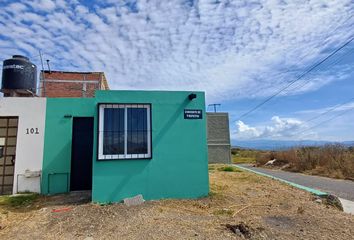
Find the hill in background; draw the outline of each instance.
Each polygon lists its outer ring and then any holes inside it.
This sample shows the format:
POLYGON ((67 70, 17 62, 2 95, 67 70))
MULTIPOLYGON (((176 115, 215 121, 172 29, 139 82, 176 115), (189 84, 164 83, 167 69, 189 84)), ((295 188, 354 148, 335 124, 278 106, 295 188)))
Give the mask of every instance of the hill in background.
POLYGON ((244 140, 246 141, 240 140, 241 141, 236 140, 232 140, 232 146, 235 147, 254 149, 265 150, 281 150, 288 149, 293 147, 310 146, 322 146, 327 144, 338 143, 342 144, 349 147, 350 146, 354 146, 354 141, 333 142, 329 141, 321 141, 305 140, 301 141, 291 140, 269 140, 263 139, 265 140, 244 140))

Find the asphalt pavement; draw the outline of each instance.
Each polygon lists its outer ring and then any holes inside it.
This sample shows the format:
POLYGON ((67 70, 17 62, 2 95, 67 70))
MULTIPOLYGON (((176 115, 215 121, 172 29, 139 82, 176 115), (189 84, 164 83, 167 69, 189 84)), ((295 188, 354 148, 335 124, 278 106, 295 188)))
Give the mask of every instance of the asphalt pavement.
POLYGON ((288 172, 286 171, 269 169, 256 167, 252 167, 252 165, 246 164, 238 164, 243 167, 266 174, 298 184, 333 194, 341 198, 349 200, 354 202, 354 181, 346 180, 340 180, 329 178, 324 177, 307 175, 299 173, 288 172))

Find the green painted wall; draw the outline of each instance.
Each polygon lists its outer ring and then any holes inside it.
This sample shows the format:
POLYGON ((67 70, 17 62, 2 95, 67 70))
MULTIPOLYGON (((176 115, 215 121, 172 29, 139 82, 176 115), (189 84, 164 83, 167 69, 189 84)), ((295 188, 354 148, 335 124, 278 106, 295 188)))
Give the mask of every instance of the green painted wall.
MULTIPOLYGON (((146 200, 166 198, 194 198, 207 195, 209 190, 208 177, 208 167, 206 133, 205 98, 203 92, 197 92, 197 98, 191 101, 187 98, 190 92, 147 91, 97 91, 95 99, 48 99, 42 185, 43 194, 47 194, 48 184, 47 175, 51 172, 70 172, 72 119, 63 118, 67 113, 76 116, 95 116, 95 130, 93 168, 93 182, 92 201, 97 202, 115 202, 127 197, 131 197, 137 194, 142 194, 146 200), (119 160, 97 161, 97 103, 152 103, 152 159, 146 160, 119 160), (203 120, 184 120, 184 110, 186 109, 203 109, 203 120)), ((65 180, 63 176, 55 175, 50 178, 50 193, 63 192, 65 180)))
POLYGON ((44 151, 42 173, 41 190, 43 194, 51 194, 67 192, 68 187, 70 190, 70 178, 71 152, 72 130, 72 118, 65 118, 64 115, 71 115, 74 117, 81 117, 94 116, 95 112, 95 99, 83 98, 47 98, 46 122, 45 131, 44 151))
POLYGON ((137 194, 142 194, 145 199, 178 198, 194 198, 207 195, 209 190, 208 177, 208 166, 206 132, 205 100, 204 93, 198 91, 197 98, 192 101, 188 99, 189 92, 147 91, 97 91, 96 96, 97 102, 116 103, 152 103, 152 160, 127 160, 93 161, 93 201, 102 202, 115 202, 127 197, 131 197, 137 194), (184 108, 195 109, 203 109, 203 120, 184 120, 184 108))

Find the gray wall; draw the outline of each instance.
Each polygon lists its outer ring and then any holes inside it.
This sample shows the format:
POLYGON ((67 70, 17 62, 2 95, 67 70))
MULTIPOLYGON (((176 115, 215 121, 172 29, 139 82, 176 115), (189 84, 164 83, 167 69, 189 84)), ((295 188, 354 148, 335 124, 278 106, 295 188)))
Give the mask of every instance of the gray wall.
POLYGON ((207 113, 207 131, 208 149, 208 153, 209 163, 231 163, 231 152, 230 148, 231 146, 230 141, 229 120, 228 113, 207 113))

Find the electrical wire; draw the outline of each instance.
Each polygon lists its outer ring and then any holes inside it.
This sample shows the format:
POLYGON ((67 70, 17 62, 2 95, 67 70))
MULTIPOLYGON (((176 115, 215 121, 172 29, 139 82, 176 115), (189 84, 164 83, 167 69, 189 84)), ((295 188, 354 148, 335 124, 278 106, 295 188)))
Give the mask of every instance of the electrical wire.
POLYGON ((282 88, 274 94, 269 97, 265 100, 254 107, 245 113, 240 116, 237 120, 239 120, 243 118, 256 110, 271 100, 277 96, 292 85, 300 80, 305 76, 311 72, 315 69, 334 55, 339 51, 351 43, 354 39, 354 37, 351 37, 351 38, 338 48, 324 58, 320 61, 315 64, 307 70, 294 80, 292 81, 284 87, 282 88))
POLYGON ((354 98, 352 98, 340 104, 338 104, 324 112, 321 113, 303 122, 303 124, 307 123, 319 118, 320 117, 331 112, 340 107, 348 103, 353 101, 354 99, 354 98))
MULTIPOLYGON (((311 76, 308 75, 308 76, 304 78, 307 79, 304 83, 300 83, 300 85, 293 87, 295 88, 290 89, 285 92, 285 95, 290 93, 291 92, 297 91, 305 86, 310 83, 312 79, 311 76)), ((329 68, 339 63, 340 62, 347 56, 351 53, 353 53, 350 51, 354 49, 350 49, 349 51, 339 57, 333 62, 326 66, 326 68, 329 68)), ((268 104, 268 107, 273 105, 275 104, 268 104)))
MULTIPOLYGON (((327 35, 326 41, 329 36, 330 36, 341 27, 345 26, 346 23, 354 17, 354 15, 351 15, 341 23, 331 30, 327 35)), ((273 76, 270 76, 273 78, 279 75, 286 74, 292 72, 296 72, 300 70, 300 69, 293 70, 287 69, 288 70, 284 71, 278 73, 273 76)), ((299 63, 303 60, 304 60, 306 56, 308 56, 314 52, 312 48, 312 51, 308 52, 304 57, 303 55, 300 61, 297 62, 299 63)), ((255 93, 254 91, 252 95, 258 94, 256 93, 267 90, 267 88, 262 88, 257 90, 256 91, 255 93)), ((327 42, 325 41, 321 44, 323 45, 327 44, 325 43, 327 42)), ((235 96, 234 94, 233 96, 235 96)))
POLYGON ((311 130, 320 126, 337 118, 343 115, 348 113, 349 112, 354 110, 354 108, 350 108, 352 109, 349 109, 336 115, 333 117, 319 123, 315 125, 310 127, 310 128, 304 130, 296 133, 297 135, 300 134, 301 134, 307 131, 311 130))
MULTIPOLYGON (((349 51, 348 51, 344 54, 340 56, 336 59, 337 60, 333 62, 326 66, 326 68, 329 68, 333 66, 338 64, 339 63, 347 56, 351 54, 353 49, 349 49, 349 51)), ((307 78, 308 80, 303 83, 299 85, 294 87, 294 88, 287 90, 286 93, 287 94, 291 92, 296 91, 302 88, 311 82, 311 79, 309 75, 307 78)))

